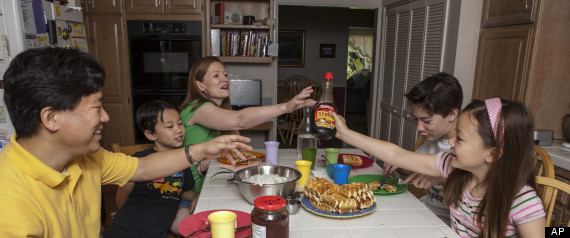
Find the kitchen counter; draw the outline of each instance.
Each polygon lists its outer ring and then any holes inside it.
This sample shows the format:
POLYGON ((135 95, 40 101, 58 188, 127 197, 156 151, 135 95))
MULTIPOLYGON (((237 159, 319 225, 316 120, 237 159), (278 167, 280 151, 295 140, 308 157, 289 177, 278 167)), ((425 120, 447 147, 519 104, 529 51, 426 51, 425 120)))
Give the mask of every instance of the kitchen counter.
POLYGON ((558 141, 556 141, 550 146, 541 146, 543 147, 545 151, 547 151, 552 159, 553 163, 556 167, 559 167, 564 169, 570 171, 570 149, 562 147, 562 142, 558 141))
MULTIPOLYGON (((308 238, 319 237, 351 237, 355 238, 376 237, 380 236, 385 237, 458 237, 456 233, 436 216, 415 197, 408 191, 399 194, 389 195, 376 195, 377 204, 376 211, 364 216, 346 219, 330 218, 316 215, 301 208, 297 214, 290 215, 289 226, 289 237, 304 237, 308 238)), ((210 166, 194 213, 210 210, 224 209, 237 210, 249 213, 253 210, 253 205, 249 203, 242 197, 237 184, 226 181, 232 174, 221 174, 211 178, 213 174, 227 168, 235 171, 247 167, 222 164, 213 159, 210 166)), ((295 149, 279 149, 279 164, 283 166, 294 167, 294 162, 299 159, 295 149)), ((350 172, 350 176, 365 174, 382 174, 382 168, 375 163, 370 167, 366 168, 354 169, 350 172)), ((324 153, 324 149, 317 149, 317 160, 314 174, 327 174, 324 165, 324 161, 321 157, 324 153)), ((339 153, 363 154, 360 150, 341 148, 339 153)), ((265 150, 253 150, 264 154, 265 150)))

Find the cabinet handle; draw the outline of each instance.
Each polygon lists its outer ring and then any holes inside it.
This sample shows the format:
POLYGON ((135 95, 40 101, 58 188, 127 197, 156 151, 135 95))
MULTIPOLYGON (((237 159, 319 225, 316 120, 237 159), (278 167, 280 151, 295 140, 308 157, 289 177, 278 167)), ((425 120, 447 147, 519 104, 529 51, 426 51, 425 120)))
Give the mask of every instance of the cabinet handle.
POLYGON ((527 13, 529 10, 529 0, 525 0, 524 12, 527 13))
POLYGON ((162 0, 158 0, 158 6, 162 6, 161 5, 162 0))
POLYGON ((168 4, 168 0, 165 0, 165 6, 169 5, 168 4))
POLYGON ((88 0, 88 5, 91 6, 91 0, 88 0))

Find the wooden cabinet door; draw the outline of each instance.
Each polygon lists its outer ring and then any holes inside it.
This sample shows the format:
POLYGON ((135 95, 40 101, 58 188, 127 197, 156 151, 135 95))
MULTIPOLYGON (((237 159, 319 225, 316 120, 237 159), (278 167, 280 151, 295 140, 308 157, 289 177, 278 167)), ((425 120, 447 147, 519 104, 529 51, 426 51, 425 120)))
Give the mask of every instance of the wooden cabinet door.
POLYGON ((164 13, 167 14, 179 14, 183 13, 186 14, 201 14, 202 12, 202 0, 163 0, 166 1, 164 7, 164 13))
POLYGON ((528 71, 532 45, 532 37, 535 27, 531 24, 519 25, 521 26, 489 28, 483 29, 480 35, 475 78, 473 88, 473 99, 485 99, 499 96, 505 99, 522 101, 526 81, 528 77, 528 71))
POLYGON ((104 125, 103 133, 102 146, 107 149, 110 149, 110 143, 115 142, 124 145, 134 144, 134 128, 133 124, 130 85, 128 70, 128 51, 125 28, 123 24, 123 18, 118 14, 86 14, 87 27, 89 46, 89 51, 105 69, 106 73, 106 79, 103 91, 104 98, 103 105, 110 117, 110 121, 104 125))
POLYGON ((502 26, 520 24, 531 23, 535 21, 538 10, 537 8, 539 0, 485 0, 483 6, 482 27, 502 26))
POLYGON ((84 12, 87 13, 121 13, 122 11, 121 4, 121 0, 82 0, 82 4, 84 12))
POLYGON ((127 13, 132 14, 162 14, 163 12, 163 7, 164 1, 168 1, 166 0, 124 0, 127 1, 126 8, 127 13))

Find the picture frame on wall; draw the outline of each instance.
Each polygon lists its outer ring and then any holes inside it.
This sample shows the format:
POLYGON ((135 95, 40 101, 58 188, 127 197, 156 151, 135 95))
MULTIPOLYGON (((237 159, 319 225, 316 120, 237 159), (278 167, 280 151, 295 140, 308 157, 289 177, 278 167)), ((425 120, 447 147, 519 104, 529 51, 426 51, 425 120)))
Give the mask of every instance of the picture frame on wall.
POLYGON ((278 49, 278 67, 304 67, 304 61, 305 31, 299 30, 280 30, 278 33, 279 48, 278 49))
POLYGON ((320 58, 335 58, 336 44, 320 44, 320 58))

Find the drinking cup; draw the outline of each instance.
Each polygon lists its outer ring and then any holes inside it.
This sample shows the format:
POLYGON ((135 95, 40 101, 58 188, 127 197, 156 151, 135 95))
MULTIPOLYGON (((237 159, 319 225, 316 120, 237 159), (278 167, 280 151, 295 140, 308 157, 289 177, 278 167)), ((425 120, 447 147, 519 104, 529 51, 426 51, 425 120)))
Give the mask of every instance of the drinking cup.
POLYGON ((301 178, 297 181, 297 185, 303 187, 305 183, 309 178, 310 174, 310 170, 312 163, 311 161, 303 160, 299 160, 294 162, 297 170, 300 172, 301 172, 301 178))
POLYGON ((279 164, 278 159, 278 152, 279 144, 281 144, 277 141, 267 141, 263 143, 265 144, 266 159, 266 164, 269 165, 277 165, 279 164))
POLYGON ((316 155, 316 151, 318 151, 314 148, 302 148, 302 160, 310 161, 312 162, 311 166, 311 170, 314 170, 316 155))
POLYGON ((235 227, 237 215, 233 212, 229 211, 219 211, 211 213, 207 216, 210 222, 211 228, 212 238, 235 238, 235 227))
POLYGON ((334 180, 335 184, 339 185, 342 184, 346 184, 348 180, 348 178, 351 168, 351 166, 343 164, 335 164, 333 165, 334 173, 334 180))
POLYGON ((338 163, 339 148, 327 148, 326 147, 325 152, 327 158, 330 163, 334 164, 338 163))

